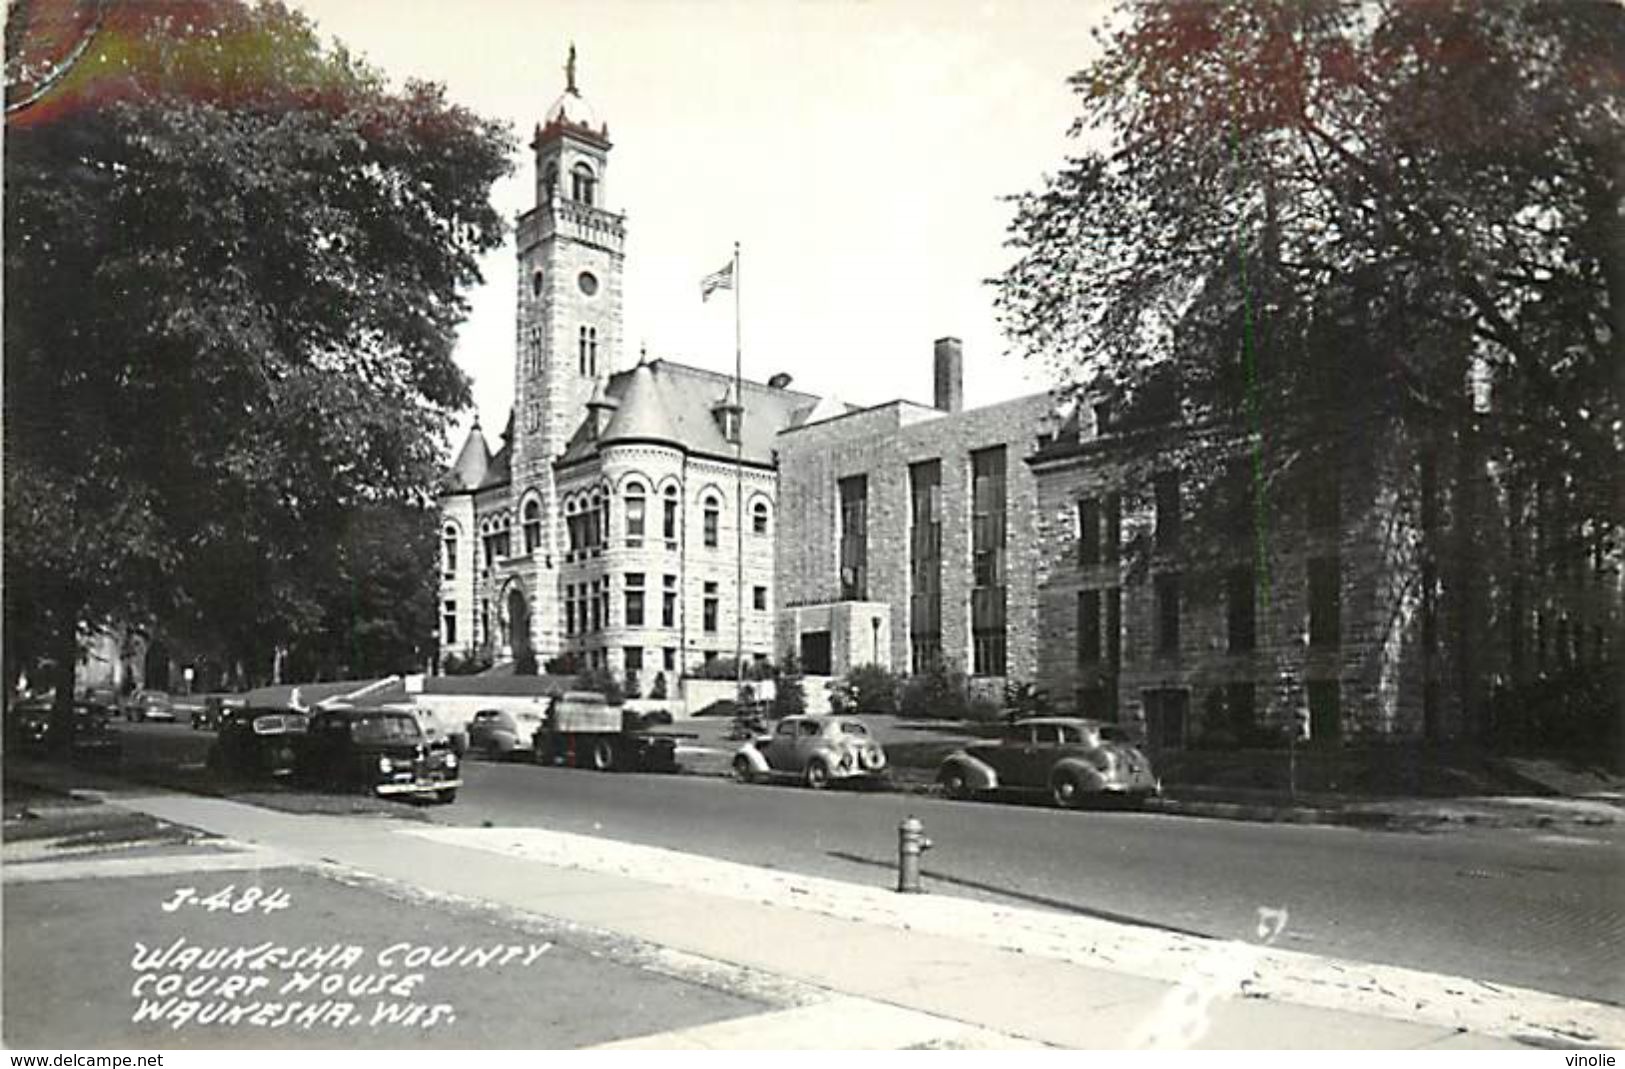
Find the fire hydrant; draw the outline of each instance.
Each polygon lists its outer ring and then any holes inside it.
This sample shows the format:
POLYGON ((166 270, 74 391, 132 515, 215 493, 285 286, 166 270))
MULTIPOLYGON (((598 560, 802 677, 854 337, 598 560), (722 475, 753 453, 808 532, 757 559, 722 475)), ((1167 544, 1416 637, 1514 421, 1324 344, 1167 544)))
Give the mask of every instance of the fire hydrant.
POLYGON ((921 893, 921 855, 933 846, 932 841, 925 836, 922 822, 911 814, 898 827, 898 893, 921 893))

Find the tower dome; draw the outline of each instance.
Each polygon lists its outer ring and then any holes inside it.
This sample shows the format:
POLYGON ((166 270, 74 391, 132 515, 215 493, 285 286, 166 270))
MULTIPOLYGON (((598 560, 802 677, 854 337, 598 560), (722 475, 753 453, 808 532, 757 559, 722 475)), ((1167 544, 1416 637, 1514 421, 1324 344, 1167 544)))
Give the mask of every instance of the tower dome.
POLYGON ((577 84, 575 47, 572 42, 565 69, 567 86, 554 102, 546 114, 544 126, 548 128, 559 126, 573 127, 600 136, 607 135, 607 127, 601 120, 596 109, 582 94, 577 84))

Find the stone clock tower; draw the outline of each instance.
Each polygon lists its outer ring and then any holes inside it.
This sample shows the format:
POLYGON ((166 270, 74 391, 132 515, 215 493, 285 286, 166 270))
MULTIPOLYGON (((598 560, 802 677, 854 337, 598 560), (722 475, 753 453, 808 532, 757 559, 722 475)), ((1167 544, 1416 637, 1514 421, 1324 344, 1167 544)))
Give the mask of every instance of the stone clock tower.
POLYGON ((524 627, 540 660, 560 651, 558 503, 551 466, 583 420, 595 383, 612 372, 621 347, 622 290, 625 232, 623 216, 607 210, 609 132, 578 88, 575 51, 572 45, 566 67, 566 87, 534 134, 535 207, 521 215, 517 224, 517 329, 511 481, 513 520, 520 536, 514 539, 514 575, 528 604, 520 605, 510 591, 503 604, 510 626, 524 627))

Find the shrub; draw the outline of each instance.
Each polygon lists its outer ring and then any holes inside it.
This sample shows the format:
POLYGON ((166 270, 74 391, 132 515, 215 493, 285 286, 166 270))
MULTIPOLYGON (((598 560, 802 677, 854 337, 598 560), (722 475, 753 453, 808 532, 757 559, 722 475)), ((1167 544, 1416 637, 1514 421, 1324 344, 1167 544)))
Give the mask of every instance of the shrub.
POLYGON ((898 708, 899 678, 879 665, 870 664, 853 668, 842 681, 832 684, 832 706, 837 700, 843 710, 876 715, 896 715, 898 708))
MULTIPOLYGON (((737 661, 731 657, 719 657, 704 663, 695 671, 690 673, 698 678, 712 680, 732 680, 739 678, 736 669, 737 661)), ((745 663, 743 679, 753 681, 760 681, 773 678, 774 672, 771 662, 750 660, 745 663)))
POLYGON ((616 706, 624 704, 626 697, 620 682, 608 671, 599 667, 579 675, 576 685, 578 689, 602 694, 609 705, 616 706))
POLYGON ((1030 682, 1012 681, 1008 681, 1004 689, 1004 705, 1007 717, 1012 722, 1021 718, 1052 715, 1052 708, 1047 691, 1030 682))
POLYGON ((649 698, 653 700, 663 700, 668 698, 668 682, 664 671, 659 671, 655 677, 650 689, 649 698))
POLYGON ((799 658, 792 653, 786 656, 775 676, 775 693, 769 714, 775 718, 800 715, 806 712, 805 688, 799 658))
POLYGON ((548 675, 576 675, 581 670, 577 655, 567 652, 546 661, 544 666, 548 675))
POLYGON ((978 694, 970 697, 967 703, 964 715, 964 719, 974 722, 991 723, 1005 718, 1005 710, 1003 704, 990 696, 978 694))
POLYGON ((442 663, 442 671, 449 676, 461 676, 478 674, 489 669, 493 662, 489 653, 477 651, 465 657, 456 653, 447 654, 442 663))
POLYGON ((965 719, 968 699, 965 676, 940 660, 924 673, 908 679, 901 688, 899 714, 904 717, 920 719, 965 719))

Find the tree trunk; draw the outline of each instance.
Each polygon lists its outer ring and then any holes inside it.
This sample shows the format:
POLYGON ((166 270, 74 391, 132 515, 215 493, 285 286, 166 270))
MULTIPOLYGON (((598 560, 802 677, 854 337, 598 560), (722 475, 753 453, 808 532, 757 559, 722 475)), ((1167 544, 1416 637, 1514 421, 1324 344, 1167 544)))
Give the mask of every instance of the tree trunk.
POLYGON ((79 647, 77 619, 70 617, 60 624, 52 642, 56 661, 52 674, 55 691, 51 720, 49 748, 52 752, 64 754, 70 750, 73 725, 72 703, 74 699, 79 647))

